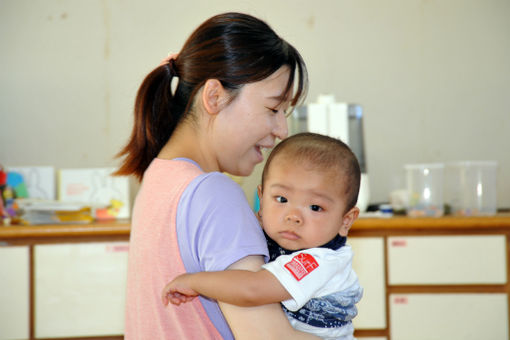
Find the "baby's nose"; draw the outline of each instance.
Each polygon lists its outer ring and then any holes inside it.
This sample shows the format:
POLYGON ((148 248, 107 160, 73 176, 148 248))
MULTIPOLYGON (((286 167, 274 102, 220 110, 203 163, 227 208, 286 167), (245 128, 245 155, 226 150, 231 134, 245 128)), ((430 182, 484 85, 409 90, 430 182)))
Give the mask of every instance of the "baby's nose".
POLYGON ((302 220, 300 216, 297 214, 291 213, 286 216, 286 222, 294 224, 301 224, 302 220))

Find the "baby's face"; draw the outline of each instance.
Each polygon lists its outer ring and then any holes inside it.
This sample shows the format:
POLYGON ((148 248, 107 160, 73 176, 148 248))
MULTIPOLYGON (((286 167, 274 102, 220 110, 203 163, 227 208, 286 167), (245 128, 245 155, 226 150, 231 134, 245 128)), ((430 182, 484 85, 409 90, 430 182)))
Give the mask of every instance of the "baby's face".
POLYGON ((335 174, 335 170, 330 169, 323 171, 308 167, 304 164, 298 164, 276 157, 273 161, 267 174, 261 199, 261 211, 263 228, 268 235, 282 247, 289 250, 296 250, 321 246, 331 240, 338 234, 346 236, 348 229, 343 230, 343 216, 346 204, 343 192, 343 185, 335 174))

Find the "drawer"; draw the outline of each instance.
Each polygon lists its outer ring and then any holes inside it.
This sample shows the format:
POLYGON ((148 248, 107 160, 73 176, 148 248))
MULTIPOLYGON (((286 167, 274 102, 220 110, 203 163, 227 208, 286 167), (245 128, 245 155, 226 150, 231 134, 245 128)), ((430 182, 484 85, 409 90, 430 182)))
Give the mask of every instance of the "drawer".
POLYGON ((29 339, 29 247, 0 247, 0 339, 29 339))
POLYGON ((386 302, 385 273, 384 238, 349 238, 347 243, 351 245, 354 253, 353 268, 358 276, 360 283, 364 289, 363 298, 358 304, 358 316, 354 318, 353 323, 355 329, 386 329, 386 302))
POLYGON ((506 245, 506 236, 481 235, 483 236, 440 236, 418 237, 389 237, 387 241, 388 251, 388 277, 390 285, 427 284, 505 284, 507 280, 506 245))
POLYGON ((87 337, 105 335, 119 335, 124 333, 124 322, 125 290, 126 286, 128 243, 123 242, 113 243, 95 243, 44 245, 35 246, 35 335, 39 338, 62 337, 87 337))
POLYGON ((390 295, 390 310, 391 340, 445 340, 497 340, 508 339, 508 298, 506 294, 480 294, 420 294, 390 295))

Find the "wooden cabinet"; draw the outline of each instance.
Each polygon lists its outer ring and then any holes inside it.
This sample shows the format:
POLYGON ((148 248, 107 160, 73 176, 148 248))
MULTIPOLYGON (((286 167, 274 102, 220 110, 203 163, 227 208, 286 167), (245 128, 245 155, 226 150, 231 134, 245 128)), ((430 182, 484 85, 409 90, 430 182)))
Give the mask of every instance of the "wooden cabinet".
POLYGON ((0 340, 15 339, 28 339, 29 337, 29 273, 29 246, 19 246, 15 247, 0 247, 0 340))
POLYGON ((447 339, 470 340, 497 340, 508 339, 508 295, 501 293, 460 293, 432 294, 390 294, 391 340, 438 340, 447 339))
POLYGON ((504 284, 507 280, 506 237, 502 235, 476 235, 450 236, 424 236, 388 237, 387 243, 388 251, 388 280, 390 285, 425 285, 446 284, 450 285, 459 284, 504 284))
MULTIPOLYGON (((358 304, 359 315, 354 321, 356 338, 360 340, 432 340, 509 339, 510 274, 508 268, 510 261, 510 215, 492 217, 469 217, 361 219, 355 222, 348 239, 354 251, 353 265, 365 290, 363 300, 358 304)), ((125 279, 129 226, 127 222, 66 226, 0 227, 0 339, 36 339, 65 338, 122 340, 125 279)))
POLYGON ((353 266, 364 289, 363 298, 358 304, 358 315, 353 322, 355 329, 385 329, 387 324, 386 319, 386 292, 385 269, 385 254, 384 239, 381 236, 372 238, 350 238, 348 242, 354 251, 353 266))
POLYGON ((0 227, 0 340, 27 339, 98 339, 119 340, 123 338, 124 324, 124 307, 126 280, 128 241, 130 228, 128 222, 106 222, 87 225, 26 226, 0 227))
POLYGON ((353 265, 367 293, 358 306, 359 314, 354 322, 356 338, 365 340, 379 338, 390 340, 432 340, 509 339, 510 274, 508 268, 510 261, 510 215, 499 215, 492 217, 468 217, 361 219, 355 222, 348 238, 355 252, 353 265), (378 240, 383 243, 382 252, 374 240, 378 240), (384 293, 384 302, 379 298, 384 293))
POLYGON ((104 243, 95 243, 40 245, 35 246, 34 260, 35 264, 35 338, 85 337, 124 334, 124 308, 127 267, 128 242, 104 243))

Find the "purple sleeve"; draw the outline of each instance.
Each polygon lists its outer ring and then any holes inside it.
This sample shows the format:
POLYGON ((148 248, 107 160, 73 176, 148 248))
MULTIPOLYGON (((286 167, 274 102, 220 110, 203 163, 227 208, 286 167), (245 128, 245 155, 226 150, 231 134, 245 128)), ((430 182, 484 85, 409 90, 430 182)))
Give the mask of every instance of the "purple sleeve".
POLYGON ((188 272, 205 271, 218 271, 223 270, 240 259, 250 255, 264 255, 267 262, 268 252, 263 232, 240 187, 226 175, 215 172, 201 175, 192 181, 181 197, 178 208, 177 217, 177 236, 183 262, 188 272))
MULTIPOLYGON (((216 172, 200 175, 190 183, 181 196, 177 210, 176 229, 181 258, 187 272, 208 271, 222 271, 232 264, 249 255, 264 255, 267 263, 268 253, 265 236, 241 189, 235 182, 225 175, 216 172)), ((230 340, 234 339, 229 327, 216 301, 201 296, 200 300, 210 319, 225 340, 230 340)))

